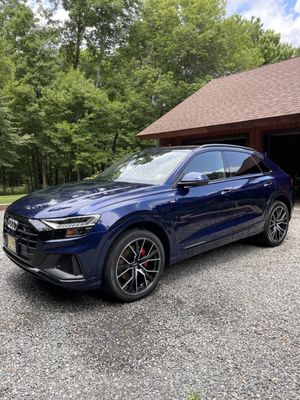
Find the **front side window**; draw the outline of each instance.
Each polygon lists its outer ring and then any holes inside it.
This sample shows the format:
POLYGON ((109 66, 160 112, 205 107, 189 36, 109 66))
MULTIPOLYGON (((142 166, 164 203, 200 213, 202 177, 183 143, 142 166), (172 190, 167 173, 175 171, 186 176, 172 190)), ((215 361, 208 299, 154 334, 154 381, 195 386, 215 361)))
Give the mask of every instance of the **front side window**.
POLYGON ((261 171, 251 154, 243 152, 231 151, 225 151, 225 155, 227 159, 229 166, 231 176, 244 176, 242 175, 261 173, 261 171))
POLYGON ((184 171, 184 175, 190 172, 196 172, 207 175, 208 179, 211 180, 220 179, 225 177, 225 172, 221 153, 218 151, 212 151, 208 152, 202 153, 194 157, 186 167, 184 171))

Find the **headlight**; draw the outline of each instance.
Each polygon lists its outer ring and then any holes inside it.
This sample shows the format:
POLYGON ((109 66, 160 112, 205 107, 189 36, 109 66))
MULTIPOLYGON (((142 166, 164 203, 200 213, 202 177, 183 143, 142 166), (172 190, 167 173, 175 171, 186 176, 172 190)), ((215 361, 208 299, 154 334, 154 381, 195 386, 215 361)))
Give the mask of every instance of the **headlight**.
POLYGON ((77 228, 81 228, 92 227, 96 224, 100 217, 99 213, 98 215, 80 216, 76 217, 72 217, 53 219, 42 219, 41 221, 53 229, 60 229, 77 228))
POLYGON ((73 237, 80 236, 87 234, 95 225, 100 218, 100 214, 96 214, 94 215, 80 216, 61 218, 56 218, 37 220, 30 220, 31 224, 35 226, 39 231, 48 230, 53 230, 58 231, 62 233, 62 235, 58 235, 67 238, 73 237), (41 228, 43 224, 44 229, 41 228))

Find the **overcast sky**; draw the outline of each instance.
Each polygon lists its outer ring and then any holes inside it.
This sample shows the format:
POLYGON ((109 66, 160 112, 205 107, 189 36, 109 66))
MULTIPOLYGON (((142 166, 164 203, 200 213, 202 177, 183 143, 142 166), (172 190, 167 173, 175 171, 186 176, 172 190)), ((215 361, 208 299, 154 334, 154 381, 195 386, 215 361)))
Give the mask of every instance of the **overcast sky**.
MULTIPOLYGON (((300 47, 300 0, 227 0, 227 14, 230 15, 237 13, 241 14, 247 18, 251 18, 251 16, 256 16, 261 18, 265 28, 269 28, 281 33, 282 41, 287 42, 300 47)), ((59 8, 56 15, 57 19, 64 20, 67 18, 67 14, 63 9, 59 8)), ((34 9, 35 0, 30 0, 30 1, 34 9)), ((43 1, 47 4, 47 0, 43 1)))

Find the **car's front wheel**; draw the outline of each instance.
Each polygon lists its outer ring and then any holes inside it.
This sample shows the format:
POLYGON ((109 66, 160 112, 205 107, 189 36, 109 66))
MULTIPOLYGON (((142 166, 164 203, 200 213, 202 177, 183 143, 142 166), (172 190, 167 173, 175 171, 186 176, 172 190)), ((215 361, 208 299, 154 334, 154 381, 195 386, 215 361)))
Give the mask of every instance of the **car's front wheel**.
POLYGON ((104 272, 104 285, 106 290, 115 298, 121 301, 128 302, 140 299, 147 295, 157 286, 164 268, 165 262, 165 253, 164 248, 160 240, 156 235, 149 231, 140 229, 135 229, 126 232, 117 239, 110 251, 107 260, 104 272))
POLYGON ((290 217, 288 208, 283 202, 279 201, 274 201, 269 208, 265 223, 264 230, 261 234, 257 237, 262 244, 272 247, 280 245, 284 240, 287 235, 290 217))

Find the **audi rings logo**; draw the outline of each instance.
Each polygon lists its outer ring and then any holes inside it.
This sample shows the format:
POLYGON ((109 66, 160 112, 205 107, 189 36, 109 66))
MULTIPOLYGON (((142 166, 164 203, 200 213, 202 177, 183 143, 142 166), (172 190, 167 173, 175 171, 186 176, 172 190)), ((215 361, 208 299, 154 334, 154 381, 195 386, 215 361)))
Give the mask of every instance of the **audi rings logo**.
POLYGON ((9 218, 7 222, 7 227, 13 231, 16 231, 18 227, 18 221, 15 220, 11 218, 9 218))

